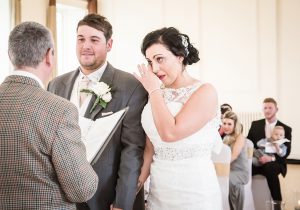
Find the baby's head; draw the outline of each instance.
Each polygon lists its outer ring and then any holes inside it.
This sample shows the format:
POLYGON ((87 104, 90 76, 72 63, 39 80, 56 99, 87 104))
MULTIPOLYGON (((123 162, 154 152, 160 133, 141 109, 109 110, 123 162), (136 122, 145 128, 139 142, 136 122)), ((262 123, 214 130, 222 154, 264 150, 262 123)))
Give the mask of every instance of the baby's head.
POLYGON ((283 127, 281 126, 275 126, 272 132, 271 139, 274 141, 281 139, 283 139, 285 136, 285 131, 283 127))

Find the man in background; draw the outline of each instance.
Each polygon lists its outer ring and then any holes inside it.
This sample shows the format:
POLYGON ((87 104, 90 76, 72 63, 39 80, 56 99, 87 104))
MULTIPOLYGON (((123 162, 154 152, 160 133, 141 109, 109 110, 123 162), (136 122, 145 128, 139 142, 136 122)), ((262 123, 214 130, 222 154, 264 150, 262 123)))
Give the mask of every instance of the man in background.
POLYGON ((83 202, 91 198, 97 189, 98 177, 86 159, 85 147, 81 141, 81 135, 78 123, 78 113, 76 107, 71 103, 44 90, 44 84, 51 73, 54 63, 54 56, 53 41, 50 31, 43 26, 34 22, 24 22, 14 28, 10 34, 9 39, 8 53, 15 70, 12 75, 8 76, 0 86, 0 184, 0 209, 63 209, 68 210, 75 209, 75 202, 83 202))
POLYGON ((80 64, 79 68, 71 72, 58 77, 53 80, 49 83, 48 90, 73 102, 79 109, 81 116, 94 120, 108 115, 129 106, 129 110, 99 159, 93 166, 100 178, 97 193, 86 203, 81 203, 77 205, 77 210, 108 210, 112 207, 115 210, 119 209, 126 210, 144 210, 144 204, 143 189, 137 195, 138 179, 143 161, 143 152, 145 145, 145 134, 140 121, 143 108, 147 101, 147 93, 138 81, 130 74, 115 68, 107 61, 107 54, 112 48, 112 27, 105 17, 95 14, 89 14, 79 21, 77 28, 77 41, 76 45, 77 57, 80 64), (106 106, 96 103, 96 107, 92 108, 95 103, 97 97, 93 94, 86 94, 81 92, 81 89, 91 89, 100 82, 103 82, 111 88, 111 100, 105 100, 106 106))
MULTIPOLYGON (((252 175, 261 174, 265 176, 267 180, 268 184, 273 200, 277 200, 281 201, 282 199, 280 184, 278 176, 281 172, 284 178, 287 172, 286 159, 290 153, 291 149, 291 142, 285 142, 286 148, 287 146, 286 154, 282 157, 276 154, 272 155, 274 156, 264 155, 258 159, 261 166, 256 166, 252 165, 252 175)), ((262 139, 271 137, 271 133, 275 126, 282 126, 285 131, 285 138, 291 141, 292 134, 292 129, 288 126, 277 119, 276 115, 278 111, 277 102, 272 98, 266 98, 263 102, 263 111, 265 119, 258 120, 252 122, 247 138, 253 142, 255 148, 258 148, 257 142, 262 139)))

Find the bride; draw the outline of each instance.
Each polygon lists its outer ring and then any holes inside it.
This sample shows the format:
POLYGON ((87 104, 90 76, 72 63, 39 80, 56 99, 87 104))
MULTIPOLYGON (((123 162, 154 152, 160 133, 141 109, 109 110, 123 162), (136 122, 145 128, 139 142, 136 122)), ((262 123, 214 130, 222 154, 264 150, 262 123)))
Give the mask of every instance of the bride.
POLYGON ((193 47, 187 35, 181 33, 173 27, 169 27, 153 31, 146 35, 142 44, 142 52, 147 59, 148 65, 138 65, 140 75, 134 74, 136 78, 140 81, 149 94, 149 101, 142 112, 142 125, 147 135, 144 162, 139 181, 141 187, 150 173, 150 188, 147 209, 156 210, 217 210, 222 209, 221 195, 214 166, 211 160, 211 152, 220 150, 222 142, 218 133, 219 122, 217 94, 213 86, 209 84, 204 84, 188 75, 185 67, 199 61, 198 50, 193 47), (165 88, 161 88, 162 82, 165 88))

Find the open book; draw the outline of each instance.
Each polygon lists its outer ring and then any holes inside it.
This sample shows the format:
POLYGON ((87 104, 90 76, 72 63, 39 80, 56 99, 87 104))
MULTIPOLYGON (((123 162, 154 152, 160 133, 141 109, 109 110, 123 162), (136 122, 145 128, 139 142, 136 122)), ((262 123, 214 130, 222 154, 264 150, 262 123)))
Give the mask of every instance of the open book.
POLYGON ((125 115, 129 108, 127 106, 126 108, 112 114, 108 116, 97 119, 94 121, 90 119, 83 117, 79 116, 79 125, 81 129, 82 136, 82 140, 86 147, 87 160, 93 165, 98 159, 104 150, 114 133, 122 121, 125 115))

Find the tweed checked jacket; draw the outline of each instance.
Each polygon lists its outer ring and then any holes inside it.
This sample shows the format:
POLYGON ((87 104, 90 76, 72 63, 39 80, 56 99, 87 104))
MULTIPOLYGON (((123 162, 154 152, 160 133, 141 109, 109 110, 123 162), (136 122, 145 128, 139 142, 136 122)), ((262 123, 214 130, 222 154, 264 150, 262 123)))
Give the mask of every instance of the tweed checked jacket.
POLYGON ((86 158, 85 148, 80 138, 81 136, 80 129, 77 123, 78 119, 78 115, 76 107, 66 100, 50 93, 42 89, 34 79, 28 77, 12 75, 6 78, 4 82, 0 85, 0 210, 7 210, 28 209, 33 210, 75 209, 75 202, 82 202, 91 198, 97 189, 98 178, 86 158))

